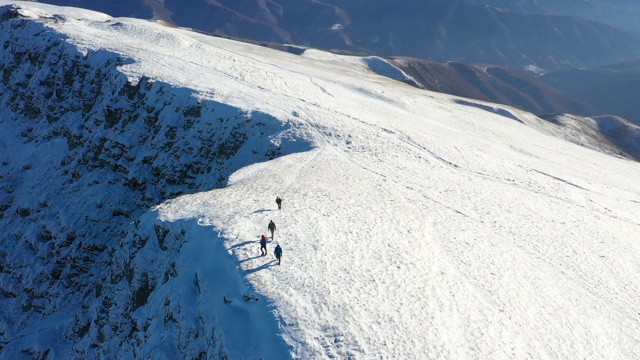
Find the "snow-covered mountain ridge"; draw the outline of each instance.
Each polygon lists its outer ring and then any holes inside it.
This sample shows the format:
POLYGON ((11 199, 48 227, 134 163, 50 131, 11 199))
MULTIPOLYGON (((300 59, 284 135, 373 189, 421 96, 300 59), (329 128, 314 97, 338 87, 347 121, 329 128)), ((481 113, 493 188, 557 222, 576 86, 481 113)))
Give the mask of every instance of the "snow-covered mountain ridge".
MULTIPOLYGON (((640 228, 639 164, 572 145, 549 135, 565 135, 563 129, 516 109, 424 92, 372 73, 361 61, 310 50, 296 56, 138 20, 118 19, 86 11, 19 2, 19 8, 3 7, 0 18, 1 70, 0 101, 2 218, 0 358, 463 358, 633 358, 639 356, 638 271, 640 249, 634 236, 640 228), (281 267, 258 255, 256 240, 271 217, 278 223, 277 241, 286 249, 281 267), (275 194, 285 197, 284 210, 274 211, 275 194)), ((601 149, 600 140, 584 139, 588 146, 601 149)), ((573 142, 583 135, 567 134, 573 142)))
MULTIPOLYGON (((132 82, 117 67, 134 61, 115 52, 99 49, 80 49, 66 36, 47 27, 47 23, 62 20, 53 16, 40 23, 24 18, 16 9, 3 8, 0 41, 4 46, 0 53, 3 78, 0 90, 2 107, 2 194, 0 212, 5 223, 3 240, 6 251, 2 253, 3 275, 3 315, 13 320, 1 333, 7 346, 20 329, 33 329, 42 317, 76 308, 90 309, 90 315, 74 310, 62 334, 70 342, 84 348, 84 341, 97 347, 113 335, 104 334, 104 326, 119 327, 120 341, 134 341, 130 326, 123 328, 130 316, 112 313, 119 311, 132 312, 145 303, 152 282, 175 274, 175 260, 143 269, 135 268, 135 254, 153 237, 164 254, 174 254, 181 246, 180 233, 169 236, 167 230, 157 226, 146 234, 136 232, 137 219, 152 206, 180 194, 205 190, 224 185, 229 174, 243 166, 282 155, 291 150, 287 137, 292 128, 270 116, 199 98, 195 91, 142 77, 132 82), (127 285, 115 296, 108 288, 123 281, 127 285), (122 306, 111 308, 115 301, 122 306)), ((309 148, 302 140, 297 140, 294 149, 309 148)), ((209 344, 205 353, 215 353, 220 349, 209 344)), ((75 353, 78 357, 92 356, 84 351, 75 353)), ((106 355, 118 349, 100 349, 106 355)))

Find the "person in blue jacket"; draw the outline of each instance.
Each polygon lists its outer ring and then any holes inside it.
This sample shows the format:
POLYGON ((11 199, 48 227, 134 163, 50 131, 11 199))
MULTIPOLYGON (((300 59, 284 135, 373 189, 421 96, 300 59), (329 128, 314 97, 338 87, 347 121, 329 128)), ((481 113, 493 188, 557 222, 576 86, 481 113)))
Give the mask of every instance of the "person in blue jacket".
POLYGON ((279 244, 275 247, 274 253, 278 261, 278 265, 280 265, 281 261, 282 253, 282 249, 279 244))

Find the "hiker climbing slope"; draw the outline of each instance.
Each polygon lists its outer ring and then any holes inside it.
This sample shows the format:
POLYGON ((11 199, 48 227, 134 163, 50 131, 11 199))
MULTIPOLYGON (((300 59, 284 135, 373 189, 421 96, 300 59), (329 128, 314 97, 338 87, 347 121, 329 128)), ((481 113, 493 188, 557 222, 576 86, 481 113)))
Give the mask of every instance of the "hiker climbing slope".
POLYGON ((274 235, 276 228, 276 226, 272 219, 268 225, 268 231, 270 231, 271 235, 271 239, 275 238, 274 237, 274 235))
POLYGON ((278 244, 275 249, 274 252, 276 258, 278 262, 278 265, 280 265, 281 261, 282 253, 282 249, 279 244, 278 244))
POLYGON ((267 237, 263 234, 261 237, 260 241, 260 245, 261 255, 263 256, 267 255, 267 237))

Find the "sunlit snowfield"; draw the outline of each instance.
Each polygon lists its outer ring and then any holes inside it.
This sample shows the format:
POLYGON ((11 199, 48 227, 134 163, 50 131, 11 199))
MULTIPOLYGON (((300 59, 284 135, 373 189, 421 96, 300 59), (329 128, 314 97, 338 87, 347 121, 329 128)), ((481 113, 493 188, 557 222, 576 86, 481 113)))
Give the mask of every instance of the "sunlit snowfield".
POLYGON ((281 134, 270 141, 300 144, 296 153, 242 168, 231 177, 228 187, 179 197, 160 205, 144 217, 143 221, 165 221, 192 234, 178 258, 180 281, 158 286, 149 301, 171 290, 188 298, 194 271, 199 274, 203 292, 200 304, 221 320, 221 333, 228 329, 226 348, 232 358, 482 359, 640 359, 640 164, 583 148, 552 136, 556 126, 513 108, 458 99, 445 95, 420 90, 371 72, 363 60, 309 50, 298 56, 133 19, 113 19, 100 14, 33 4, 33 17, 44 11, 62 12, 67 21, 48 22, 81 47, 113 50, 136 60, 120 69, 134 79, 142 75, 199 91, 200 96, 251 111, 269 114, 286 124, 281 134), (262 302, 242 301, 242 292, 223 294, 234 301, 226 305, 214 290, 222 282, 233 282, 258 294, 262 302), (278 229, 265 257, 260 256, 258 240, 273 219, 278 229), (282 264, 278 266, 272 252, 277 243, 285 249, 282 264), (283 209, 277 210, 275 196, 283 197, 283 209), (236 274, 220 277, 215 273, 236 274))

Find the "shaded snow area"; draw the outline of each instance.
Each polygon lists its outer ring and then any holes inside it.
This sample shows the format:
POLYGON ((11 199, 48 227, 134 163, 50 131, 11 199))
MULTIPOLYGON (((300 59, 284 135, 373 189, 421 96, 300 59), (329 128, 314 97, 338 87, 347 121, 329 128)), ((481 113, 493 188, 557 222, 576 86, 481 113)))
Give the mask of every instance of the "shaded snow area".
POLYGON ((582 137, 576 127, 564 134, 556 125, 519 110, 420 90, 370 71, 370 61, 308 51, 299 56, 139 20, 111 17, 77 9, 0 0, 1 79, 0 88, 0 225, 3 230, 0 263, 0 358, 309 359, 640 359, 640 164, 600 152, 599 138, 584 138, 592 149, 566 141, 582 137), (272 219, 278 228, 261 257, 259 241, 272 219), (280 265, 273 255, 277 244, 284 250, 280 265), (283 199, 281 211, 275 204, 276 195, 283 199))
POLYGON ((361 57, 348 57, 338 56, 327 52, 314 49, 306 49, 301 55, 305 57, 318 59, 329 60, 338 59, 342 62, 349 62, 360 65, 369 69, 379 75, 395 80, 407 83, 418 88, 424 88, 418 82, 402 70, 386 60, 377 56, 361 57))

